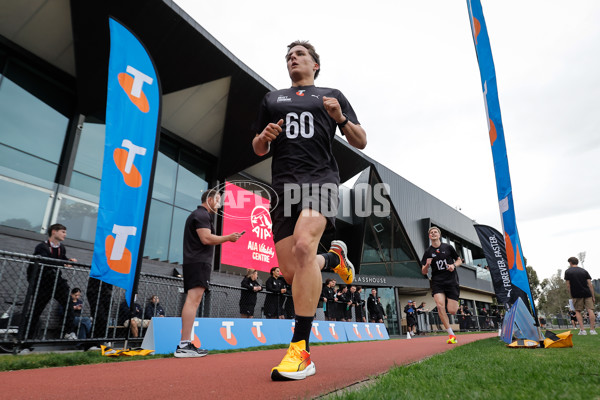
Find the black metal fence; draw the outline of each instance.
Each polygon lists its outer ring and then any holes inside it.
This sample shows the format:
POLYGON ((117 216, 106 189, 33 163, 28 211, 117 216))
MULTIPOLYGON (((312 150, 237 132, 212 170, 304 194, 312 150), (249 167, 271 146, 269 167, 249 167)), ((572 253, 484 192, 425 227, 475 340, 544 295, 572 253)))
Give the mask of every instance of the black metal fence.
MULTIPOLYGON (((137 306, 129 309, 125 302, 125 290, 89 277, 90 265, 15 253, 0 250, 0 351, 14 351, 40 344, 57 344, 78 346, 86 348, 106 342, 122 341, 126 339, 130 325, 138 325, 137 338, 133 334, 134 328, 129 333, 129 339, 135 343, 140 343, 151 317, 160 317, 158 310, 164 310, 164 316, 180 316, 185 299, 182 278, 140 273, 136 300, 137 306), (72 298, 72 293, 76 288, 81 290, 81 306, 72 298), (159 306, 151 301, 156 296, 159 306)), ((243 288, 211 283, 211 290, 206 293, 198 313, 199 317, 233 318, 250 316, 263 319, 265 301, 277 302, 274 318, 294 318, 293 303, 290 295, 267 293, 263 290, 252 296, 242 296, 243 288)), ((317 310, 317 318, 323 318, 322 310, 317 310)))

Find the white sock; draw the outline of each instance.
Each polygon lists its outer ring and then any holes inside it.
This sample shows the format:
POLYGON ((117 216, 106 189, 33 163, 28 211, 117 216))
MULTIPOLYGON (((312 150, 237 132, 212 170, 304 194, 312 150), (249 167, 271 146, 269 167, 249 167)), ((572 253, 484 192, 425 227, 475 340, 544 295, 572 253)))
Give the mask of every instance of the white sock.
POLYGON ((454 333, 452 329, 453 328, 448 328, 447 331, 449 335, 454 335, 454 333))
POLYGON ((187 344, 191 342, 191 340, 182 340, 181 342, 180 340, 179 347, 181 348, 185 347, 187 344))

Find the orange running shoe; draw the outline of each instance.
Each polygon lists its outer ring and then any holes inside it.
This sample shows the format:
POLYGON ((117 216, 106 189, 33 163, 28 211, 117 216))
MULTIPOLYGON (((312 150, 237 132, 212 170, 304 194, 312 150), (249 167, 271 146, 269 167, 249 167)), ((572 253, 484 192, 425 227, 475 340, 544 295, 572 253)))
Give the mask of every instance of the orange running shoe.
POLYGON ((278 366, 274 367, 271 371, 271 379, 275 381, 292 380, 301 380, 316 373, 316 368, 310 357, 310 353, 306 351, 306 341, 302 340, 298 342, 291 343, 286 354, 278 366))
POLYGON ((347 253, 347 248, 346 244, 342 241, 338 240, 331 241, 331 247, 329 251, 339 256, 340 263, 335 267, 331 269, 340 276, 343 281, 347 284, 351 284, 354 279, 355 270, 353 265, 348 259, 346 255, 347 253))
POLYGON ((447 339, 447 344, 455 344, 457 343, 457 339, 455 335, 450 335, 448 341, 447 339))

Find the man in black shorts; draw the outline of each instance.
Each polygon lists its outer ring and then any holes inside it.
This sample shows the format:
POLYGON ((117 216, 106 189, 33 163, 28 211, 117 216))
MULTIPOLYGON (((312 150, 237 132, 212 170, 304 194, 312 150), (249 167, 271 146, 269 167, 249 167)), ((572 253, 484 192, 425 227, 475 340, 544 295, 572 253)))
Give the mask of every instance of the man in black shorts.
POLYGON ((189 357, 201 357, 207 355, 207 351, 196 347, 192 342, 191 334, 195 317, 205 291, 209 290, 209 282, 213 264, 214 246, 219 245, 228 241, 235 242, 241 237, 241 233, 234 233, 224 236, 214 235, 213 215, 220 206, 221 195, 215 190, 211 189, 203 193, 201 200, 202 204, 188 216, 185 224, 183 246, 183 268, 184 290, 187 295, 181 314, 182 323, 181 340, 173 355, 178 358, 189 357))
POLYGON ((430 283, 432 292, 437 308, 440 319, 449 335, 447 342, 450 345, 458 342, 451 327, 446 312, 455 315, 458 309, 458 302, 460 294, 458 274, 456 268, 462 264, 462 260, 458 255, 455 249, 450 245, 445 243, 441 243, 441 233, 440 229, 434 226, 429 229, 428 233, 431 244, 425 252, 421 261, 423 274, 427 275, 430 266, 432 267, 432 271, 430 283))
POLYGON ((590 335, 597 335, 595 328, 595 317, 594 312, 595 296, 595 292, 591 281, 591 277, 588 271, 578 266, 578 260, 575 256, 568 259, 569 264, 569 268, 565 271, 564 278, 566 282, 567 288, 572 298, 575 310, 575 316, 580 328, 579 335, 587 335, 583 325, 583 320, 581 312, 587 308, 590 324, 590 335))
POLYGON ((309 336, 322 285, 321 268, 332 268, 348 284, 353 281, 354 271, 346 257, 347 247, 342 241, 333 241, 329 252, 322 255, 316 255, 320 239, 326 228, 334 228, 338 202, 339 170, 331 148, 338 127, 353 147, 363 149, 366 145, 366 133, 360 125, 350 104, 339 90, 315 87, 313 83, 320 70, 319 57, 312 45, 304 41, 297 41, 290 44, 286 55, 287 67, 292 83, 291 88, 271 92, 266 94, 262 102, 257 123, 257 131, 262 130, 253 140, 253 149, 257 155, 262 156, 272 150, 272 187, 283 203, 271 210, 274 237, 278 261, 287 282, 292 284, 296 318, 294 334, 287 353, 280 364, 271 370, 272 380, 302 379, 314 374, 316 370, 310 359, 309 336))

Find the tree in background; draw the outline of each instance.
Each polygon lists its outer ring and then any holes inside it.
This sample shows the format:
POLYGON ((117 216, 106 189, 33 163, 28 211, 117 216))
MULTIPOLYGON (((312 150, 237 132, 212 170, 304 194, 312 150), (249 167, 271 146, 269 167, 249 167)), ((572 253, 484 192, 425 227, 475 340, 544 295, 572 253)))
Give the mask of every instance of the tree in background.
POLYGON ((565 314, 566 310, 565 308, 568 304, 570 297, 566 284, 564 280, 562 270, 558 269, 556 274, 543 280, 540 285, 540 298, 538 302, 538 306, 540 310, 547 314, 565 314))
POLYGON ((526 270, 530 286, 532 297, 534 302, 539 309, 539 302, 541 291, 539 279, 536 270, 531 266, 527 265, 526 270))

